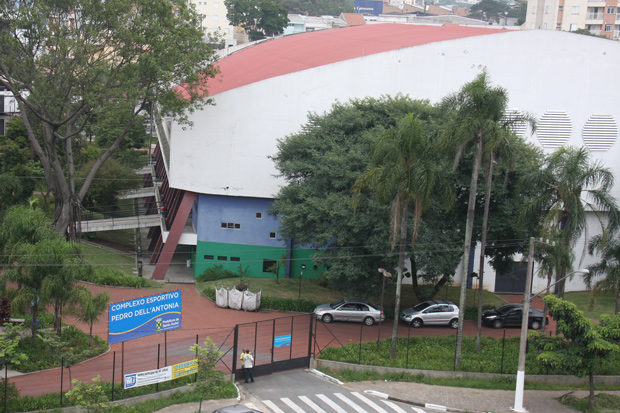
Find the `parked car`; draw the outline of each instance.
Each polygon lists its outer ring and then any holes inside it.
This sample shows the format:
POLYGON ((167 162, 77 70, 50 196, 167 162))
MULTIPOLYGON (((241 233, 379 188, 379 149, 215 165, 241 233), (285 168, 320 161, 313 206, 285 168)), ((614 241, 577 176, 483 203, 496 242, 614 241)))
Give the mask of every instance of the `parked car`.
POLYGON ((321 320, 325 323, 329 323, 333 321, 341 321, 362 322, 366 325, 371 326, 376 322, 385 320, 383 309, 378 306, 373 305, 359 299, 346 298, 331 304, 323 304, 315 308, 314 313, 315 317, 321 320))
POLYGON ((455 329, 458 327, 459 307, 454 303, 449 301, 439 300, 430 300, 422 302, 411 308, 406 309, 401 312, 399 318, 413 327, 418 328, 424 325, 446 325, 455 329))
POLYGON ((212 413, 261 413, 260 411, 238 404, 236 405, 219 408, 212 413))
MULTIPOLYGON (((495 309, 484 311, 482 314, 482 322, 486 325, 495 328, 500 328, 513 326, 520 327, 522 323, 523 304, 506 304, 495 309)), ((543 312, 537 308, 530 307, 529 312, 529 318, 528 322, 529 328, 536 330, 541 328, 543 320, 543 312)), ((545 319, 546 326, 549 322, 548 315, 545 319)))

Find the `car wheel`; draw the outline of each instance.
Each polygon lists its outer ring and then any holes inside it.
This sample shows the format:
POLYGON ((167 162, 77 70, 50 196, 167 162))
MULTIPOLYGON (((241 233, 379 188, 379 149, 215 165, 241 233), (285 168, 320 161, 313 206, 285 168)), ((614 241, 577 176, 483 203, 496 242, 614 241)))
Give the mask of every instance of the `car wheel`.
POLYGON ((333 316, 329 314, 325 314, 324 316, 323 314, 322 321, 325 323, 331 323, 333 320, 333 316))
POLYGON ((530 328, 534 330, 537 330, 541 328, 541 323, 538 321, 532 321, 530 324, 530 328))
POLYGON ((423 324, 422 320, 418 318, 412 320, 410 324, 412 328, 420 328, 423 324))
POLYGON ((458 319, 454 319, 450 321, 449 326, 454 329, 457 329, 458 327, 458 319))
POLYGON ((503 321, 499 320, 494 320, 492 324, 493 328, 499 329, 504 327, 503 321))
POLYGON ((369 317, 364 318, 363 323, 368 326, 372 326, 373 325, 375 321, 373 317, 367 316, 369 317))

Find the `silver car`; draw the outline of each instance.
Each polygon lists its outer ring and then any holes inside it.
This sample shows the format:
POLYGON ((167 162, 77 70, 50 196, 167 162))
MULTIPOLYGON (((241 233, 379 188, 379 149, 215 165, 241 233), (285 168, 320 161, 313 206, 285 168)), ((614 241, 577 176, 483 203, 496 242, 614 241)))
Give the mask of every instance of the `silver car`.
POLYGON ((346 298, 334 303, 321 305, 315 308, 314 313, 315 317, 321 320, 325 323, 329 323, 333 321, 340 321, 363 322, 366 326, 371 326, 378 320, 384 321, 384 315, 383 311, 380 307, 372 305, 362 300, 356 299, 346 298))
POLYGON ((422 302, 411 308, 406 309, 402 311, 399 318, 413 327, 418 328, 424 325, 447 325, 454 329, 458 328, 459 307, 451 301, 435 300, 422 302))

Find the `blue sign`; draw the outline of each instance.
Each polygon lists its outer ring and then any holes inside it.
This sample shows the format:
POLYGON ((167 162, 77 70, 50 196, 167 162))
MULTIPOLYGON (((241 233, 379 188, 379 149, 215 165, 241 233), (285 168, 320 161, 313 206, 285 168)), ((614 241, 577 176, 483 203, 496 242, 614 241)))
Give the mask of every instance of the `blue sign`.
POLYGON ((175 291, 113 304, 109 305, 109 328, 108 343, 112 344, 126 341, 162 332, 181 328, 181 291, 175 291))
POLYGON ((383 1, 373 0, 354 0, 354 7, 355 13, 362 14, 368 14, 379 15, 383 13, 383 1))
POLYGON ((291 346, 291 343, 292 335, 286 335, 282 336, 278 336, 274 338, 274 347, 277 348, 291 346))

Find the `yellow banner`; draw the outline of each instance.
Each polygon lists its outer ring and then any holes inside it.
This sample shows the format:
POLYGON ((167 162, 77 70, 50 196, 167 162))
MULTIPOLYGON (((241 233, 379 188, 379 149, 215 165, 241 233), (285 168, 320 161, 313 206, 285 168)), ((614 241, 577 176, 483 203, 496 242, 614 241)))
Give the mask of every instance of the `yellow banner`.
POLYGON ((198 366, 197 363, 197 359, 192 360, 172 365, 172 380, 177 379, 188 375, 197 373, 198 366))

